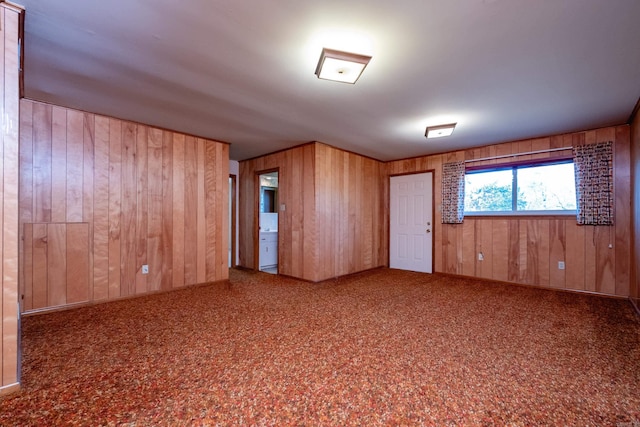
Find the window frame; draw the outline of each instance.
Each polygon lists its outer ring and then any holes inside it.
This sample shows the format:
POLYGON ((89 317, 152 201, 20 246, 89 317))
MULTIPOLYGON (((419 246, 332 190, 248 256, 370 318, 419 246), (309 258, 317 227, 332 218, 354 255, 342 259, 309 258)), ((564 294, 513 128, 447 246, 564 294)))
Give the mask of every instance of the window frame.
POLYGON ((515 216, 520 217, 527 216, 558 217, 577 216, 577 210, 517 210, 517 170, 532 167, 538 167, 555 165, 560 164, 574 163, 573 156, 558 156, 551 158, 543 158, 487 165, 469 166, 465 168, 465 180, 467 174, 509 170, 512 170, 512 210, 508 211, 464 211, 464 217, 511 217, 515 216))

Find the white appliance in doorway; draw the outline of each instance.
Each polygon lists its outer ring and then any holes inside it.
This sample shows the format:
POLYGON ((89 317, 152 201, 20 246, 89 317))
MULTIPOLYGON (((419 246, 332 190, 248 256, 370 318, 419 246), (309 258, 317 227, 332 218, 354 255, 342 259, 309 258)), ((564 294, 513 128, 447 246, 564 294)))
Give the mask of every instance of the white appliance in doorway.
POLYGON ((421 272, 432 273, 433 251, 433 172, 415 174, 390 177, 390 267, 400 269, 421 272))

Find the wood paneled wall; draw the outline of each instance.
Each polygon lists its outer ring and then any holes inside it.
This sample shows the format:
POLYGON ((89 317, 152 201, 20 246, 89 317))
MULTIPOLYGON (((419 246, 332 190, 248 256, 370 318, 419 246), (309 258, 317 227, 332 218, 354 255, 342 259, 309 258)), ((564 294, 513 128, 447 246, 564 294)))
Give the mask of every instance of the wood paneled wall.
MULTIPOLYGON (((386 163, 388 175, 430 170, 435 170, 435 188, 434 195, 436 207, 434 271, 554 288, 588 291, 611 295, 628 296, 630 292, 631 259, 630 150, 630 126, 618 126, 577 133, 494 145, 479 148, 386 163), (467 216, 462 225, 441 224, 441 180, 442 164, 451 161, 468 160, 590 143, 609 140, 615 141, 614 165, 615 205, 615 227, 578 226, 574 217, 499 217, 487 218, 467 216), (566 270, 558 270, 558 261, 565 261, 566 270), (483 252, 484 260, 478 261, 478 252, 483 252)), ((552 156, 548 153, 517 158, 521 160, 552 156)), ((474 164, 498 164, 499 159, 474 164)))
POLYGON ((278 250, 278 270, 280 274, 311 280, 315 276, 314 268, 317 263, 317 255, 315 247, 315 203, 314 194, 315 145, 307 144, 302 146, 254 159, 240 162, 238 215, 239 219, 239 254, 241 266, 253 269, 258 267, 257 252, 256 253, 258 219, 257 214, 256 173, 266 170, 278 169, 278 203, 285 206, 285 211, 279 209, 278 250))
POLYGON ((631 176, 632 198, 632 224, 633 228, 632 235, 632 258, 631 285, 630 296, 639 312, 640 310, 640 115, 637 112, 631 127, 631 176))
POLYGON ((0 100, 0 113, 2 128, 0 132, 2 140, 0 147, 0 230, 1 228, 0 241, 2 248, 0 263, 0 287, 1 291, 0 310, 0 394, 17 389, 19 380, 18 363, 19 354, 18 343, 18 222, 19 138, 19 71, 18 56, 19 22, 22 11, 3 2, 0 6, 0 50, 2 54, 0 62, 0 74, 2 78, 0 100))
POLYGON ((249 268, 257 268, 255 247, 257 240, 256 193, 256 173, 267 170, 279 169, 279 204, 286 208, 279 211, 279 273, 312 281, 319 281, 384 265, 386 261, 384 226, 384 201, 380 192, 384 181, 384 165, 380 162, 355 154, 336 149, 321 143, 312 143, 258 158, 240 162, 240 200, 239 207, 240 229, 239 235, 240 265, 249 268))
POLYGON ((316 147, 315 181, 316 207, 317 247, 318 260, 316 281, 332 278, 387 265, 386 238, 384 222, 386 206, 381 192, 386 178, 384 164, 375 160, 318 143, 316 147))
POLYGON ((20 105, 20 230, 22 237, 20 269, 22 306, 24 312, 88 301, 105 301, 204 282, 226 280, 228 276, 228 144, 221 143, 121 120, 23 99, 20 105), (82 290, 80 275, 67 271, 77 254, 68 249, 85 238, 79 224, 87 224, 88 279, 82 290), (143 264, 149 265, 149 274, 141 274, 143 264))
POLYGON ((32 307, 53 307, 85 302, 89 301, 89 261, 90 257, 89 244, 89 223, 25 223, 24 227, 23 248, 23 260, 25 272, 22 287, 24 291, 24 300, 29 302, 32 307))

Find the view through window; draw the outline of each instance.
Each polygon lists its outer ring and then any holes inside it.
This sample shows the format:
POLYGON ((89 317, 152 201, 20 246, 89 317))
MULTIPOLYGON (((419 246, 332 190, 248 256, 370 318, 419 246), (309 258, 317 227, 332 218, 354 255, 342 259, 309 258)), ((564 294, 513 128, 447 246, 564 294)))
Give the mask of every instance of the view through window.
POLYGON ((575 213, 576 205, 574 166, 571 160, 541 164, 511 166, 504 168, 483 169, 468 171, 465 175, 465 213, 476 214, 508 214, 519 213, 552 214, 575 213))

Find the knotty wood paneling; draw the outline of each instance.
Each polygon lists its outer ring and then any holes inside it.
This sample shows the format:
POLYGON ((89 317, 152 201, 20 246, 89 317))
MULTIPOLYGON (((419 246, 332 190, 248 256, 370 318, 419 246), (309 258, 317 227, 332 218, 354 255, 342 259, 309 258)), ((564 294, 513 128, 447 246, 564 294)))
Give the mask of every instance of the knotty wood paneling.
POLYGON ((228 145, 139 124, 23 99, 20 103, 21 158, 20 229, 25 240, 21 250, 21 268, 23 304, 21 308, 24 312, 88 301, 105 301, 205 282, 228 279, 227 256, 228 188, 228 145), (142 264, 149 264, 149 274, 142 274, 142 264))
POLYGON ((258 268, 255 256, 257 224, 255 195, 256 173, 275 169, 279 170, 279 204, 286 207, 279 212, 279 273, 312 281, 318 281, 386 265, 386 230, 384 197, 385 179, 384 164, 375 160, 334 148, 322 143, 312 143, 262 157, 240 162, 240 193, 239 212, 240 224, 239 237, 240 265, 250 268, 258 268))
MULTIPOLYGON (((595 292, 608 295, 629 296, 634 290, 629 288, 633 265, 638 265, 638 255, 631 259, 631 225, 638 217, 637 206, 631 211, 631 162, 630 127, 625 125, 563 135, 507 143, 437 155, 388 162, 386 166, 388 175, 435 170, 434 198, 436 206, 434 269, 439 272, 473 276, 538 286, 595 292), (441 224, 441 169, 444 161, 467 160, 596 142, 611 139, 615 144, 614 167, 615 202, 615 227, 578 226, 574 217, 467 217, 463 225, 441 224), (558 270, 558 261, 565 261, 565 270, 558 270), (478 252, 483 252, 484 261, 478 261, 478 252)), ((518 157, 519 160, 549 157, 551 153, 518 157)), ((481 161, 473 165, 497 164, 511 159, 481 161)), ((634 166, 640 168, 636 154, 634 166)), ((384 195, 388 202, 388 192, 384 195)))
POLYGON ((19 80, 18 47, 20 14, 24 12, 15 6, 2 3, 0 9, 0 71, 2 89, 0 93, 0 122, 1 126, 0 161, 0 240, 2 247, 0 265, 0 394, 15 390, 18 386, 19 377, 18 366, 19 351, 18 346, 18 311, 19 243, 18 228, 19 202, 18 197, 19 191, 19 80))

